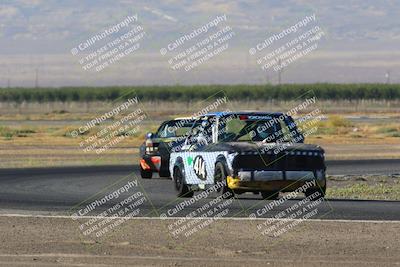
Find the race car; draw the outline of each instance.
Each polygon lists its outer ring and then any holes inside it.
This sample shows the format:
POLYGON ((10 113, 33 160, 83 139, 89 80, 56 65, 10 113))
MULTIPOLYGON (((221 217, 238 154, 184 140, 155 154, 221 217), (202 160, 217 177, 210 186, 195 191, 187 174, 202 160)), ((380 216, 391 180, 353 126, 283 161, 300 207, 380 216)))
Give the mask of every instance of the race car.
POLYGON ((169 158, 171 151, 178 151, 184 142, 189 132, 194 121, 192 118, 175 118, 175 119, 166 121, 161 124, 156 132, 157 133, 146 133, 145 140, 140 147, 140 174, 143 179, 151 179, 154 172, 158 172, 160 177, 170 177, 169 166, 169 158))
POLYGON ((254 112, 217 112, 198 117, 193 126, 181 150, 170 154, 170 170, 178 197, 192 197, 196 190, 209 190, 217 185, 222 185, 216 190, 226 197, 232 197, 236 194, 251 192, 259 194, 265 199, 274 199, 278 197, 279 192, 290 192, 302 188, 306 196, 311 196, 321 198, 325 195, 326 185, 324 151, 319 145, 304 144, 304 136, 298 129, 292 117, 282 113, 254 112))

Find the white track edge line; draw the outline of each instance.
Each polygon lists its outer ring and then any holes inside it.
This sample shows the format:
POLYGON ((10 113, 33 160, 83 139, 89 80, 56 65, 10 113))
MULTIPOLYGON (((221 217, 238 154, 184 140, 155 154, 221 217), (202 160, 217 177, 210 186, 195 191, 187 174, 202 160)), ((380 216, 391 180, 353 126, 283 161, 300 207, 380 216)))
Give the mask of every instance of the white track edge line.
MULTIPOLYGON (((188 220, 204 220, 208 219, 219 220, 246 221, 263 221, 268 219, 275 221, 300 221, 307 222, 305 221, 320 222, 332 222, 355 223, 400 223, 400 220, 370 220, 332 219, 288 219, 266 218, 260 218, 238 217, 224 217, 220 218, 206 217, 194 217, 190 218, 184 217, 168 217, 164 218, 156 217, 130 217, 124 219, 129 220, 181 220, 179 219, 188 220)), ((50 218, 69 219, 73 220, 71 216, 65 215, 40 215, 18 214, 0 214, 0 217, 14 217, 37 218, 50 218)), ((125 217, 118 217, 96 216, 83 216, 78 219, 90 219, 94 218, 103 219, 108 218, 121 219, 125 217)))

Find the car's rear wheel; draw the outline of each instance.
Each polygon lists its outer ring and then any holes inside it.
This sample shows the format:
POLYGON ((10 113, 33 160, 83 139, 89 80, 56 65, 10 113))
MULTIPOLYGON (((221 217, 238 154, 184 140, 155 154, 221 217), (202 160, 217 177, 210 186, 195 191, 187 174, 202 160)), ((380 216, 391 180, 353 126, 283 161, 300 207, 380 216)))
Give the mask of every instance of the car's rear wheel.
POLYGON ((145 179, 151 179, 152 177, 152 171, 150 170, 144 170, 140 165, 140 173, 142 178, 145 179))
POLYGON ((170 176, 170 172, 168 171, 160 171, 159 174, 160 177, 165 178, 169 178, 170 176))
POLYGON ((175 188, 177 191, 177 196, 180 197, 192 197, 194 193, 185 183, 185 179, 180 169, 181 168, 176 167, 174 170, 173 178, 174 180, 175 188))
POLYGON ((218 191, 221 193, 222 197, 226 199, 233 198, 234 196, 234 191, 228 187, 227 181, 227 177, 226 172, 224 166, 221 162, 218 162, 215 167, 214 180, 217 184, 217 182, 221 182, 223 184, 220 190, 218 191))
POLYGON ((262 198, 266 200, 274 200, 278 199, 279 195, 279 191, 262 191, 261 194, 262 198))
POLYGON ((326 190, 326 186, 322 187, 320 187, 316 189, 307 189, 305 192, 305 196, 309 198, 311 199, 309 200, 317 200, 325 197, 326 190))

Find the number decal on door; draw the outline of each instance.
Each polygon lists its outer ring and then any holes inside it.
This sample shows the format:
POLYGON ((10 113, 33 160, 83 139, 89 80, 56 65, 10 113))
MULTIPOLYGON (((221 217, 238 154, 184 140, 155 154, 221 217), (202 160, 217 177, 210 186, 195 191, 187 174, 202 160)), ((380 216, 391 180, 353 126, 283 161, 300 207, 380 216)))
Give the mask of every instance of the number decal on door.
POLYGON ((206 180, 207 179, 206 164, 202 156, 197 156, 194 160, 193 168, 195 173, 199 179, 204 180, 206 180))

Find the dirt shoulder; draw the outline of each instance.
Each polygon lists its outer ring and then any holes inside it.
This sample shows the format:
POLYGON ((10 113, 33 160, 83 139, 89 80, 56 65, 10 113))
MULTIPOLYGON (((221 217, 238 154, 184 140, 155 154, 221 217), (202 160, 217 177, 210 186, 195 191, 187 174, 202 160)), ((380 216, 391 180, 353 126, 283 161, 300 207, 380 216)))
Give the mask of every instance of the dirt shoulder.
POLYGON ((362 199, 385 200, 400 200, 400 174, 393 174, 391 175, 342 175, 328 176, 327 198, 348 199, 362 199))
POLYGON ((92 240, 81 235, 77 223, 67 218, 0 217, 0 264, 9 266, 34 265, 40 266, 53 265, 73 266, 88 264, 95 266, 107 266, 111 265, 126 266, 185 266, 190 263, 199 266, 316 266, 324 265, 331 266, 391 266, 400 264, 398 236, 400 229, 400 222, 362 222, 304 221, 278 237, 264 236, 258 230, 259 221, 244 221, 218 220, 186 239, 174 239, 168 231, 171 220, 151 220, 139 219, 129 220, 97 240, 92 240))

